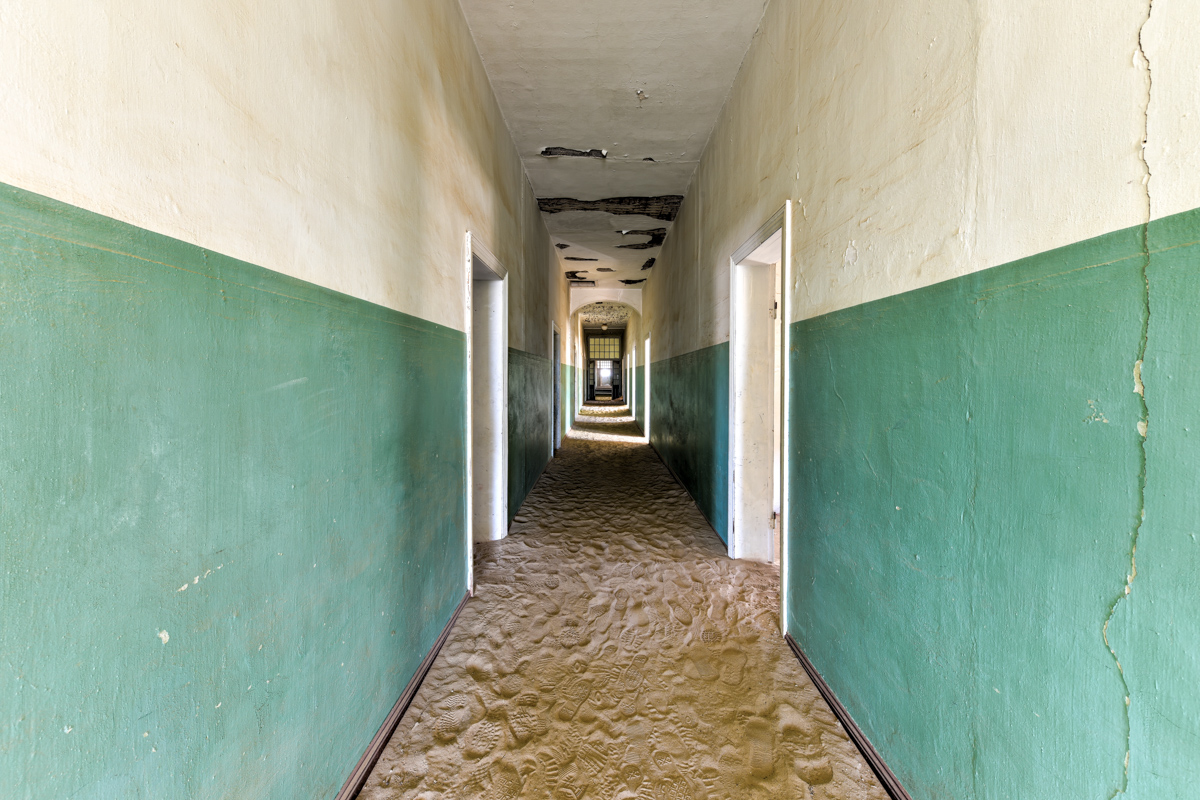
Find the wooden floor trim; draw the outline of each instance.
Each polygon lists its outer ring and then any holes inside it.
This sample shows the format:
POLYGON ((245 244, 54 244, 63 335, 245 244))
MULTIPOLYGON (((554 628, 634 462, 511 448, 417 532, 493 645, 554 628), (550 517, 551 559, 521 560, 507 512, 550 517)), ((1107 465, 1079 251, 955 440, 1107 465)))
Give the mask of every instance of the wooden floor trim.
POLYGON ((367 748, 340 791, 334 800, 354 800, 360 792, 376 763, 392 736, 420 687, 422 682, 449 636, 460 613, 470 598, 468 593, 460 603, 438 638, 419 666, 380 728, 372 739, 367 748))
POLYGON ((845 708, 790 634, 785 634, 785 640, 818 690, 875 774, 886 792, 892 800, 911 800, 910 796, 873 746, 850 716, 845 708))

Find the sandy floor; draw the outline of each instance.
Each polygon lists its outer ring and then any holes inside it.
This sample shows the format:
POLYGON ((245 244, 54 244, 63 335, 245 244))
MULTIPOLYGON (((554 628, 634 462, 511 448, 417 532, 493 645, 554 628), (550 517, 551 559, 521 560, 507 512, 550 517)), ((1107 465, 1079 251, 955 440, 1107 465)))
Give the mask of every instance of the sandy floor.
POLYGON ((714 533, 650 448, 637 441, 625 408, 590 409, 527 499, 507 539, 476 548, 477 597, 471 600, 359 797, 369 799, 531 798, 675 800, 707 798, 887 798, 779 634, 777 614, 778 571, 772 566, 730 560, 714 533))

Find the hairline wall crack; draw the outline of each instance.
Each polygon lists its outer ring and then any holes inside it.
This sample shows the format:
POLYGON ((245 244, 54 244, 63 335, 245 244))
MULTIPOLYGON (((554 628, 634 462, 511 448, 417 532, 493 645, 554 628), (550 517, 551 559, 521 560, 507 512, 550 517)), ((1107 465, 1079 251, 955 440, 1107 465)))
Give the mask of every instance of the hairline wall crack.
POLYGON ((1151 309, 1149 277, 1150 255, 1149 230, 1153 209, 1150 186, 1151 170, 1146 152, 1149 136, 1149 120, 1153 80, 1150 62, 1144 49, 1143 38, 1146 25, 1150 22, 1153 9, 1153 0, 1147 0, 1145 16, 1138 30, 1137 59, 1145 70, 1145 102, 1143 108, 1143 137, 1139 152, 1144 171, 1143 182, 1145 189, 1145 216, 1141 231, 1142 263, 1142 324, 1137 356, 1134 366, 1134 387, 1140 399, 1140 418, 1138 425, 1139 470, 1137 492, 1137 511, 1130 537, 1130 564, 1122 590, 1112 602, 1102 628, 1103 640, 1115 663, 1124 693, 1124 715, 1126 744, 1121 785, 1109 796, 1109 800, 1126 793, 1128 789, 1131 754, 1131 699, 1128 681, 1118 655, 1108 638, 1108 630, 1118 607, 1130 594, 1137 575, 1136 556, 1138 541, 1145 518, 1145 501, 1147 481, 1147 463, 1146 440, 1148 433, 1149 413, 1142 376, 1142 367, 1147 350, 1151 309))

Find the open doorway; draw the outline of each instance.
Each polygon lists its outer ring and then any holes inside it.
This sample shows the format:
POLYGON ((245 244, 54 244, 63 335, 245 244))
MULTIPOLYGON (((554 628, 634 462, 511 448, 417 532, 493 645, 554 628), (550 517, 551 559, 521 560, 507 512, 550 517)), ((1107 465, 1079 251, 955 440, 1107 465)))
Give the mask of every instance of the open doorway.
POLYGON ((552 459, 561 447, 562 421, 561 350, 561 337, 556 325, 552 325, 552 363, 553 381, 551 451, 552 459))
POLYGON ((644 429, 643 433, 648 443, 650 443, 651 429, 651 335, 648 331, 644 340, 643 381, 644 390, 643 395, 644 429))
POLYGON ((784 549, 785 475, 785 391, 786 315, 783 293, 788 215, 789 207, 783 208, 736 252, 730 264, 730 506, 728 539, 731 557, 781 564, 784 549))
POLYGON ((624 338, 624 330, 609 330, 607 325, 602 329, 584 331, 587 360, 587 400, 591 402, 620 401, 624 399, 622 364, 622 353, 624 338))
POLYGON ((486 247, 467 233, 467 309, 468 333, 467 384, 469 403, 467 464, 471 490, 468 498, 469 542, 502 539, 507 531, 508 438, 507 425, 508 284, 506 272, 486 247))

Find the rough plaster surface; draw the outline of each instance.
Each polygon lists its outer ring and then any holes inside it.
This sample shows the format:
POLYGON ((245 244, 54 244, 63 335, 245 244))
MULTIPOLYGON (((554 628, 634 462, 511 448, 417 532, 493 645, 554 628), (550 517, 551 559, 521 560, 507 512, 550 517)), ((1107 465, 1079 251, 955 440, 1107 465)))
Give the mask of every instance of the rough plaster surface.
MULTIPOLYGON (((488 0, 464 0, 463 6, 496 94, 538 197, 595 200, 612 197, 678 195, 685 191, 763 11, 764 0, 670 0, 648 4, 634 0, 549 6, 529 0, 499 3, 488 0), (606 158, 546 157, 540 154, 545 147, 607 150, 606 158)), ((620 278, 634 279, 646 256, 620 248, 622 229, 662 227, 638 218, 615 216, 599 211, 546 217, 556 241, 572 246, 559 257, 583 250, 616 271, 597 284, 616 286, 620 278)))
POLYGON ((548 356, 549 305, 565 325, 565 293, 550 284, 561 281, 522 166, 459 8, 454 2, 341 2, 164 4, 138 0, 89 4, 12 0, 0 14, 0 153, 0 180, 456 329, 463 329, 463 233, 469 229, 482 238, 513 276, 510 298, 510 345, 548 356))
POLYGON ((519 513, 508 539, 476 547, 476 597, 471 600, 362 792, 362 800, 490 798, 568 798, 582 800, 811 798, 815 800, 884 800, 882 789, 778 633, 778 572, 770 566, 728 559, 701 514, 640 437, 625 407, 585 410, 576 428, 519 513))
POLYGON ((0 186, 0 556, 0 791, 5 800, 57 798, 263 798, 333 797, 465 593, 465 343, 463 333, 6 186, 0 186))
POLYGON ((1148 5, 1072 3, 1015 9, 1005 2, 894 2, 812 3, 778 0, 770 3, 646 288, 646 320, 663 355, 685 352, 728 339, 728 256, 788 199, 796 200, 792 319, 802 319, 931 284, 1142 222, 1147 218, 1146 170, 1140 152, 1147 125, 1148 78, 1153 73, 1147 153, 1155 217, 1200 205, 1196 46, 1185 33, 1200 23, 1194 4, 1161 0, 1146 24, 1148 5))

